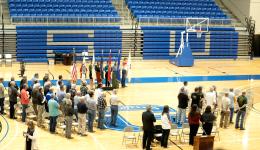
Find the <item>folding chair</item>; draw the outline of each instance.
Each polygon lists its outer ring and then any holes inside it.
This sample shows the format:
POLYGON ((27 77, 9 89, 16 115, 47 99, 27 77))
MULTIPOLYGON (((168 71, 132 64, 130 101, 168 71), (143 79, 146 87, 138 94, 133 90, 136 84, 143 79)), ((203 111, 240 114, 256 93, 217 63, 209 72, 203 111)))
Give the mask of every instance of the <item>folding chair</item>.
POLYGON ((133 141, 132 142, 132 144, 136 144, 137 147, 137 143, 136 139, 137 141, 135 133, 133 130, 133 127, 129 126, 128 126, 124 128, 123 132, 124 134, 123 133, 122 145, 125 144, 126 146, 126 141, 129 140, 133 141))
POLYGON ((142 137, 143 137, 142 133, 143 131, 143 127, 141 125, 139 128, 139 131, 137 139, 137 143, 139 143, 139 141, 142 142, 142 137))
POLYGON ((186 140, 188 141, 189 139, 185 139, 185 137, 189 136, 187 137, 189 138, 190 128, 189 129, 189 124, 185 123, 182 125, 181 134, 181 136, 184 142, 186 142, 186 140))
POLYGON ((179 136, 179 138, 180 142, 181 140, 181 135, 178 128, 177 124, 172 124, 171 127, 170 135, 175 137, 176 141, 179 136))

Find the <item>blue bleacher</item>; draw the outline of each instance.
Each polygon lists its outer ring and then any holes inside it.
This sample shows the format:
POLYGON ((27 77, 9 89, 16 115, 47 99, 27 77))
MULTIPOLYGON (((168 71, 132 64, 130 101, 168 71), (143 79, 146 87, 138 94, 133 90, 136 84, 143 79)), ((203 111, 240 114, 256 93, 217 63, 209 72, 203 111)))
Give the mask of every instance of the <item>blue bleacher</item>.
POLYGON ((41 62, 39 61, 45 62, 49 58, 53 58, 55 53, 72 53, 74 48, 76 53, 80 54, 85 51, 87 52, 94 49, 97 60, 102 56, 102 50, 105 61, 108 57, 111 50, 113 59, 118 56, 118 51, 122 49, 122 34, 119 26, 16 26, 17 36, 17 46, 16 50, 17 54, 17 60, 19 61, 32 62, 34 58, 36 62, 41 62), (72 33, 65 33, 69 31, 72 33))
POLYGON ((119 21, 119 16, 117 12, 112 4, 111 0, 9 0, 9 8, 11 17, 24 17, 25 21, 30 19, 34 19, 34 21, 46 21, 46 17, 53 21, 57 21, 62 20, 62 17, 69 19, 68 21, 75 21, 75 17, 83 17, 80 19, 86 19, 90 18, 90 22, 93 17, 101 17, 96 19, 99 21, 107 21, 110 19, 110 21, 115 21, 115 22, 119 21), (108 17, 113 17, 118 19, 107 18, 108 17))
MULTIPOLYGON (((148 22, 148 19, 143 17, 154 18, 190 18, 188 17, 195 18, 202 18, 221 19, 225 19, 229 18, 224 13, 216 4, 214 0, 126 0, 126 2, 129 8, 132 12, 132 14, 142 22, 148 22)), ((150 22, 157 21, 156 19, 149 19, 150 22)), ((170 21, 163 19, 158 20, 161 22, 166 21, 170 21)))
MULTIPOLYGON (((224 58, 233 59, 237 59, 238 41, 238 32, 236 32, 234 28, 228 27, 209 27, 209 33, 205 34, 206 33, 202 34, 201 38, 197 38, 196 34, 190 34, 189 39, 189 43, 192 51, 195 58, 206 59, 226 59, 224 58)), ((181 32, 186 28, 181 26, 173 26, 169 27, 165 26, 142 26, 141 28, 143 32, 144 41, 143 44, 143 59, 172 59, 176 54, 179 48, 181 40, 181 32), (171 35, 174 35, 174 40, 171 40, 171 35)))

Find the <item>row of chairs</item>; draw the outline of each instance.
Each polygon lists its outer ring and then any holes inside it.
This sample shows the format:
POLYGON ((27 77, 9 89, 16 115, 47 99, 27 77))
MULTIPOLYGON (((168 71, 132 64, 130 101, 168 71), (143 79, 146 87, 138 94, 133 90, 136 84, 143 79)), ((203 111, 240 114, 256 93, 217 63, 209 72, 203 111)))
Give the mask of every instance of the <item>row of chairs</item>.
MULTIPOLYGON (((174 137, 176 141, 178 141, 181 143, 185 143, 189 141, 189 135, 190 129, 189 124, 185 123, 179 128, 176 124, 172 124, 170 134, 170 138, 169 138, 171 141, 171 137, 174 137)), ((128 126, 124 128, 123 132, 122 145, 125 144, 125 146, 127 145, 127 141, 131 141, 131 144, 135 144, 137 147, 137 144, 140 142, 138 141, 142 141, 142 131, 143 133, 142 127, 139 127, 139 131, 137 132, 133 130, 135 129, 131 126, 128 126)), ((216 122, 214 122, 212 131, 212 135, 217 136, 220 141, 220 136, 218 127, 216 122)), ((162 137, 162 133, 158 133, 154 134, 154 137, 159 139, 162 137)), ((202 127, 201 125, 197 134, 200 135, 204 134, 203 133, 202 127)))
POLYGON ((52 3, 57 3, 70 2, 74 3, 78 2, 83 3, 97 3, 95 4, 104 3, 111 3, 111 0, 99 0, 101 1, 97 0, 99 1, 93 0, 9 0, 9 3, 47 3, 45 2, 52 3))

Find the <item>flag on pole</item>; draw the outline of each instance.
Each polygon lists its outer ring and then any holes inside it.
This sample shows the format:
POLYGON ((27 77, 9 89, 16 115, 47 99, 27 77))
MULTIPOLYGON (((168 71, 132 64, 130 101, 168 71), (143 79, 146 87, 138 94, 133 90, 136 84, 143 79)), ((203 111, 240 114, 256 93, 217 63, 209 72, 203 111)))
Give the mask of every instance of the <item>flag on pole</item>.
POLYGON ((128 67, 127 66, 128 70, 128 74, 127 72, 128 80, 129 84, 131 80, 131 50, 129 53, 127 65, 128 67))
POLYGON ((92 67, 92 75, 93 81, 95 84, 95 77, 94 79, 95 75, 95 51, 93 50, 92 65, 91 63, 92 67))
POLYGON ((112 58, 111 54, 112 56, 111 51, 110 49, 108 64, 108 81, 112 80, 111 79, 111 68, 112 58))
POLYGON ((103 71, 103 50, 102 48, 102 53, 100 66, 101 78, 102 80, 104 76, 103 71))
POLYGON ((118 52, 117 68, 117 79, 119 82, 121 78, 120 77, 120 62, 121 58, 120 49, 118 52))
POLYGON ((77 80, 77 68, 75 58, 75 49, 73 49, 73 65, 71 73, 71 78, 73 82, 76 82, 77 80))

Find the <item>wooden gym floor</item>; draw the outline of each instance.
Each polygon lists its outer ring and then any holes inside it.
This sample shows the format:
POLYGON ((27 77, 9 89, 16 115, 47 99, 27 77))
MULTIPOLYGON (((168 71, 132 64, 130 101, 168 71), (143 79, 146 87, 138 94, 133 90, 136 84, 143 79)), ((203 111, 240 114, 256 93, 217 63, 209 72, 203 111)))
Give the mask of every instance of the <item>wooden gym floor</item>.
MULTIPOLYGON (((251 110, 246 121, 246 130, 242 131, 234 129, 234 125, 230 125, 227 129, 220 129, 220 140, 216 137, 214 149, 234 150, 260 150, 260 127, 257 122, 260 118, 260 90, 260 80, 238 80, 234 81, 230 81, 207 81, 189 82, 189 91, 192 92, 195 86, 202 85, 205 93, 211 85, 216 85, 220 94, 224 89, 233 88, 242 90, 246 89, 252 92, 254 107, 259 110, 251 110)), ((194 67, 188 68, 182 68, 172 65, 166 61, 140 61, 132 63, 132 68, 131 75, 133 78, 146 77, 163 77, 186 76, 213 76, 217 75, 221 76, 236 75, 260 75, 260 60, 248 61, 244 60, 238 61, 204 61, 196 61, 194 67)), ((141 145, 139 142, 138 147, 133 145, 121 146, 123 132, 108 130, 102 131, 95 129, 96 133, 91 133, 86 137, 81 137, 75 134, 73 134, 74 139, 68 141, 63 135, 53 135, 45 130, 37 128, 38 134, 38 144, 41 150, 68 150, 75 149, 83 150, 87 149, 94 150, 100 150, 141 149, 141 145)), ((128 84, 128 87, 123 89, 119 89, 119 98, 127 105, 139 105, 144 104, 167 105, 176 109, 177 105, 177 96, 179 88, 183 85, 179 82, 165 82, 163 83, 150 83, 128 84)), ((0 150, 19 150, 24 149, 25 144, 25 140, 22 135, 22 131, 26 131, 26 125, 18 121, 11 120, 6 117, 10 126, 9 131, 5 139, 0 144, 0 150)), ((41 79, 47 71, 57 79, 58 75, 62 74, 66 80, 70 75, 69 71, 70 67, 61 65, 49 66, 42 64, 34 64, 32 65, 26 65, 28 79, 31 79, 34 73, 38 72, 41 79)), ((8 81, 12 75, 18 80, 18 76, 19 64, 13 64, 13 67, 0 67, 1 70, 0 75, 8 81)), ((125 112, 121 114, 126 120, 135 125, 141 125, 141 111, 135 112, 125 112)), ((186 150, 190 150, 193 148, 186 143, 181 143, 172 138, 179 146, 186 150)), ((168 149, 178 149, 175 145, 171 144, 168 149)), ((162 149, 158 146, 153 148, 156 150, 162 149)))

